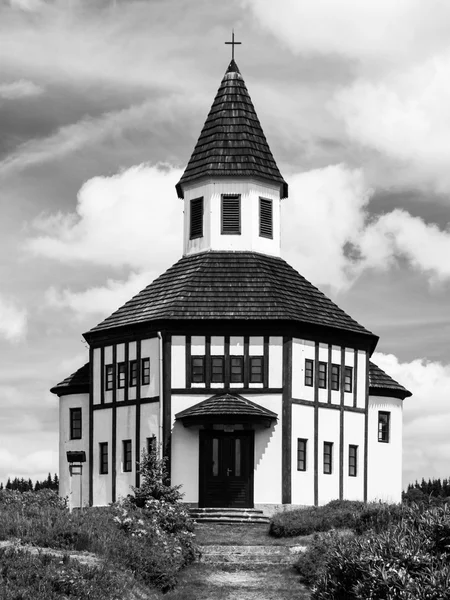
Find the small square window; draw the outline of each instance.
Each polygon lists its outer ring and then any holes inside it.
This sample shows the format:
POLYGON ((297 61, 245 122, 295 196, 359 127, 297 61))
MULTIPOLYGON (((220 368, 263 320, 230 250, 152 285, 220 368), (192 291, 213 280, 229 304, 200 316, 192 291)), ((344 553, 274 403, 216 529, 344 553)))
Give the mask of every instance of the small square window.
POLYGON ((137 368, 138 365, 137 360, 131 360, 129 364, 129 383, 130 387, 136 387, 138 379, 137 368))
POLYGON ((332 390, 339 391, 340 387, 340 366, 335 364, 332 364, 331 371, 331 388, 332 390))
POLYGON ((191 383, 205 383, 205 356, 191 356, 191 383))
POLYGON ((321 388, 326 388, 327 386, 327 363, 323 362, 319 362, 319 376, 318 387, 321 388))
POLYGON ((358 450, 358 446, 356 445, 349 445, 349 476, 356 477, 357 475, 357 466, 358 450))
POLYGON ((390 412, 378 411, 378 441, 380 442, 389 443, 390 439, 390 412))
POLYGON ((333 443, 329 442, 324 442, 323 459, 323 470, 324 474, 332 474, 332 461, 333 443))
POLYGON ((211 356, 211 383, 224 383, 224 356, 211 356))
POLYGON ((108 474, 108 442, 104 442, 99 444, 99 470, 100 474, 108 474))
POLYGON ((307 439, 303 439, 299 438, 297 446, 297 471, 306 471, 307 449, 307 439))
POLYGON ((203 197, 199 197, 190 201, 190 239, 198 238, 203 236, 203 215, 204 211, 203 204, 203 197))
POLYGON ((124 440, 123 443, 123 471, 126 472, 131 472, 132 470, 132 440, 124 440))
POLYGON ((263 383, 264 369, 264 356, 249 356, 250 366, 250 377, 249 379, 250 383, 263 383))
POLYGON ((118 383, 117 381, 118 388, 124 388, 126 385, 126 363, 124 362, 120 362, 122 363, 118 363, 118 367, 117 371, 118 383))
POLYGON ((82 408, 70 408, 70 439, 82 439, 82 408))
POLYGON ((114 385, 114 365, 112 364, 107 364, 109 365, 105 365, 105 389, 108 391, 113 389, 114 385))
POLYGON ((241 233, 241 224, 240 195, 222 195, 221 233, 235 235, 241 233))
POLYGON ((231 366, 230 379, 231 383, 243 383, 244 377, 244 371, 243 367, 244 365, 243 356, 230 356, 230 368, 231 366))
POLYGON ((150 381, 150 358, 144 358, 142 359, 141 360, 141 381, 142 385, 149 385, 150 381))
POLYGON ((353 386, 353 368, 351 367, 346 366, 344 372, 344 391, 347 392, 352 392, 353 386))
POLYGON ((305 359, 305 386, 313 386, 314 370, 314 361, 309 359, 305 359))

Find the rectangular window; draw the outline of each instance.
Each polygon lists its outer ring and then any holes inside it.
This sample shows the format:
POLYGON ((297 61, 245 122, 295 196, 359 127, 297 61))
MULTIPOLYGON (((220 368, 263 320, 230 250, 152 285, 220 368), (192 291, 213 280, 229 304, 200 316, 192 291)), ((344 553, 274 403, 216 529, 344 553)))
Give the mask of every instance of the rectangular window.
POLYGON ((150 358, 144 358, 142 359, 141 360, 141 384, 144 385, 149 385, 150 381, 150 358))
POLYGON ((321 388, 326 388, 327 386, 327 363, 323 362, 319 362, 319 376, 318 387, 321 388))
POLYGON ((70 408, 70 439, 74 440, 75 439, 82 439, 82 408, 70 408))
POLYGON ((205 383, 205 356, 191 356, 191 383, 205 383))
POLYGON ((224 356, 211 356, 211 383, 224 383, 224 356))
POLYGON ((260 237, 273 238, 273 219, 272 200, 263 198, 259 198, 259 210, 260 222, 259 233, 260 237))
POLYGON ((118 380, 117 385, 118 383, 118 388, 124 388, 126 385, 126 363, 124 362, 120 362, 122 363, 118 363, 118 367, 117 374, 118 380))
POLYGON ((358 476, 357 475, 357 462, 358 446, 356 445, 349 445, 349 476, 354 477, 358 476))
POLYGON ((203 215, 204 211, 203 204, 203 197, 199 197, 190 201, 190 239, 198 238, 203 236, 203 215))
POLYGON ((104 442, 99 444, 99 470, 100 474, 108 474, 108 442, 104 442))
POLYGON ((264 356, 249 356, 249 364, 250 368, 249 379, 250 383, 263 383, 264 365, 264 356))
POLYGON ((150 437, 147 437, 146 440, 146 449, 148 454, 150 454, 156 451, 156 436, 154 435, 150 437))
POLYGON ((331 388, 332 390, 339 391, 340 387, 340 366, 335 364, 332 364, 331 371, 331 388))
POLYGON ((221 234, 241 234, 240 195, 222 195, 221 234))
POLYGON ((314 370, 314 361, 309 359, 305 359, 305 386, 313 386, 314 370))
POLYGON ((351 367, 347 367, 346 365, 344 372, 344 391, 347 392, 352 392, 353 386, 353 368, 351 367))
POLYGON ((244 379, 244 368, 243 370, 244 363, 243 356, 230 356, 230 379, 231 383, 243 383, 244 379))
POLYGON ((329 442, 324 442, 323 466, 323 470, 324 474, 332 474, 332 457, 333 443, 329 442))
POLYGON ((132 441, 130 440, 124 440, 123 443, 123 458, 122 456, 123 464, 123 471, 126 472, 131 472, 132 470, 132 441))
POLYGON ((129 384, 132 388, 137 386, 137 360, 131 360, 129 364, 129 384))
POLYGON ((298 441, 297 448, 297 471, 306 471, 306 463, 307 457, 306 453, 307 449, 307 439, 298 438, 297 443, 298 441))
POLYGON ((108 390, 112 390, 114 386, 114 365, 112 364, 107 364, 109 365, 105 365, 105 389, 108 390))
POLYGON ((390 412, 378 411, 378 441, 381 442, 388 443, 390 440, 390 412))

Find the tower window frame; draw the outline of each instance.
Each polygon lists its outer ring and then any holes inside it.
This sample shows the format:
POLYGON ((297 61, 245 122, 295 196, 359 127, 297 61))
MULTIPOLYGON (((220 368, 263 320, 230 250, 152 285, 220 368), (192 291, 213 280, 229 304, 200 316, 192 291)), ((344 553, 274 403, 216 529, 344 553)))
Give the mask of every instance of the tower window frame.
POLYGON ((126 377, 127 373, 126 364, 125 362, 119 362, 117 366, 117 385, 118 389, 122 389, 126 387, 126 377))
POLYGON ((129 363, 129 387, 135 387, 137 386, 138 378, 138 364, 137 360, 131 360, 129 363))
POLYGON ((344 371, 344 391, 350 393, 352 393, 353 389, 353 368, 349 366, 345 366, 344 371))
POLYGON ((123 455, 122 459, 123 465, 123 472, 132 472, 132 442, 131 438, 126 440, 123 440, 122 444, 123 448, 123 455))
POLYGON ((340 365, 336 364, 332 364, 331 367, 331 390, 335 391, 339 391, 340 387, 340 365))
POLYGON ((332 475, 333 471, 333 443, 325 441, 323 445, 323 473, 332 475))
POLYGON ((356 477, 358 473, 358 445, 349 445, 349 450, 348 475, 351 477, 356 477))
POLYGON ((141 384, 142 386, 151 384, 150 383, 150 357, 146 357, 141 359, 141 384))
POLYGON ((310 359, 305 359, 305 379, 304 384, 309 387, 313 387, 314 383, 314 360, 310 359))
POLYGON ((321 389, 326 389, 327 387, 327 363, 322 361, 319 361, 318 366, 318 387, 321 389))
POLYGON ((224 356, 218 355, 213 355, 210 357, 211 367, 211 383, 224 383, 225 377, 225 361, 224 356))
POLYGON ((221 235, 241 235, 241 194, 222 194, 221 199, 221 235))
POLYGON ((259 236, 264 238, 273 239, 273 200, 261 197, 259 199, 259 236))
POLYGON ((249 383, 264 383, 264 367, 265 369, 264 360, 264 356, 259 356, 255 355, 249 357, 249 383))
POLYGON ((390 443, 390 412, 386 411, 378 411, 378 442, 385 443, 390 443))
POLYGON ((99 445, 99 475, 107 475, 108 473, 109 460, 108 453, 108 442, 100 442, 99 445))
POLYGON ((199 197, 190 200, 190 205, 189 207, 190 211, 189 234, 189 239, 191 240, 203 237, 204 205, 204 197, 199 197))
POLYGON ((231 355, 230 358, 230 383, 233 384, 239 383, 238 384, 244 383, 244 357, 241 355, 231 355))
POLYGON ((70 409, 70 440, 77 440, 82 439, 82 407, 75 407, 70 409))
POLYGON ((303 438, 297 438, 297 471, 307 471, 307 439, 303 438))
POLYGON ((106 391, 110 391, 114 389, 114 364, 106 364, 105 367, 105 389, 106 391))
POLYGON ((191 355, 191 382, 195 384, 201 384, 205 383, 206 378, 205 359, 205 355, 191 355))

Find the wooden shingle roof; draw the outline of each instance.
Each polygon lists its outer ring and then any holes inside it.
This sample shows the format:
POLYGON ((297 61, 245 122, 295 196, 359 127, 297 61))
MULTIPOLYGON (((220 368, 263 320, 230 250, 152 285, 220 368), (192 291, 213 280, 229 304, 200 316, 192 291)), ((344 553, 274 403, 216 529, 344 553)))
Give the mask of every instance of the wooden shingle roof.
POLYGON ((250 252, 208 251, 183 257, 152 283, 85 335, 88 340, 98 333, 117 328, 158 321, 191 320, 228 321, 233 320, 256 321, 292 321, 342 330, 366 336, 369 343, 374 347, 378 338, 348 315, 281 258, 250 252))
POLYGON ((50 391, 60 396, 75 393, 89 393, 90 376, 89 363, 86 364, 59 383, 53 387, 52 387, 50 391))
POLYGON ((224 76, 197 143, 183 175, 176 187, 179 198, 184 198, 182 185, 206 177, 236 176, 253 177, 281 184, 281 197, 288 197, 288 186, 281 175, 267 142, 244 81, 234 60, 232 60, 224 76))
POLYGON ((412 393, 392 378, 383 370, 371 361, 369 361, 369 395, 377 395, 397 397, 401 399, 412 396, 412 393))

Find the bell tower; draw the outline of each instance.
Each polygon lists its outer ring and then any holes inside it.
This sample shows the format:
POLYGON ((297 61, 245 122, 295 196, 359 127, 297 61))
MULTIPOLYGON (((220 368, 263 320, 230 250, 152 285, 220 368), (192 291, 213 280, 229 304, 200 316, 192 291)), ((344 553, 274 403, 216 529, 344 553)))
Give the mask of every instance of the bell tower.
POLYGON ((287 197, 288 187, 280 173, 269 147, 242 76, 233 57, 226 71, 197 143, 184 173, 176 187, 178 195, 184 202, 184 243, 183 256, 210 250, 223 251, 252 251, 280 257, 280 199, 287 197))

